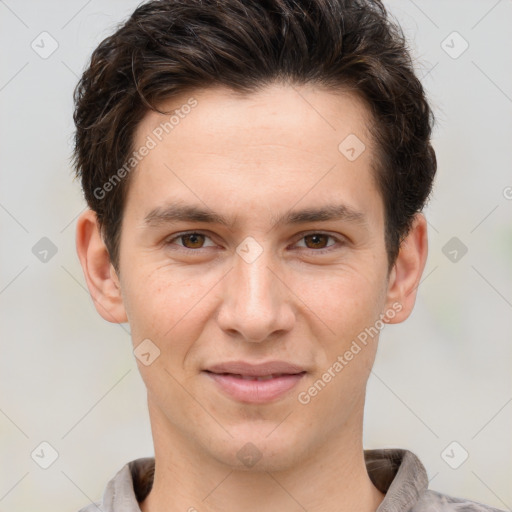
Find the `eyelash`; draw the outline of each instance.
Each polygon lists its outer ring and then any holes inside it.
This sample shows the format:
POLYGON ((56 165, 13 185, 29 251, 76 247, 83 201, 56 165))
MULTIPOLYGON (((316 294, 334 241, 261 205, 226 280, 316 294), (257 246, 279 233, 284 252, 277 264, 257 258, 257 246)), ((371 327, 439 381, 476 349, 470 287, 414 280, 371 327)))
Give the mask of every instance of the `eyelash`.
MULTIPOLYGON (((325 248, 321 249, 310 249, 306 247, 300 249, 312 251, 316 254, 324 254, 332 251, 345 243, 344 241, 330 234, 319 231, 314 231, 305 233, 298 239, 296 243, 304 239, 305 237, 315 235, 323 235, 336 241, 337 243, 331 245, 325 248)), ((176 245, 173 242, 185 236, 195 234, 202 235, 206 237, 212 239, 208 234, 201 231, 190 231, 188 232, 184 232, 172 237, 165 242, 166 246, 172 245, 176 245)), ((192 249, 177 245, 178 249, 174 249, 177 250, 182 251, 190 253, 198 252, 202 249, 205 249, 205 247, 198 248, 196 249, 192 249)))

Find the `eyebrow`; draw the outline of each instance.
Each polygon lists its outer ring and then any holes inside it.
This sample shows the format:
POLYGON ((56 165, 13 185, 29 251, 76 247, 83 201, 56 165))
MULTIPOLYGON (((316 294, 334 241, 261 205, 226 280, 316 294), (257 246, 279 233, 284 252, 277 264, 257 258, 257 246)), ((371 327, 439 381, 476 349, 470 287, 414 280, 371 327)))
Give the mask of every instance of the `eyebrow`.
MULTIPOLYGON (((147 214, 144 219, 144 224, 149 227, 157 227, 166 224, 170 224, 178 222, 199 222, 223 225, 231 228, 234 224, 234 220, 230 221, 225 217, 213 211, 200 206, 175 203, 160 207, 156 207, 147 214)), ((273 216, 272 220, 276 225, 293 224, 291 225, 314 222, 340 220, 360 224, 366 224, 366 218, 365 214, 345 204, 329 204, 318 208, 308 208, 294 211, 290 211, 278 217, 273 216)))

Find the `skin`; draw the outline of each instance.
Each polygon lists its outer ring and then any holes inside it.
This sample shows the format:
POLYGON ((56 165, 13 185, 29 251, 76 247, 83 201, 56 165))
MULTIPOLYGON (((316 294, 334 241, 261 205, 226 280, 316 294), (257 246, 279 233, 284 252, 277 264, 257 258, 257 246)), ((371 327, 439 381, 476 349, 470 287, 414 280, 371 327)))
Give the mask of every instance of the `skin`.
MULTIPOLYGON (((148 338, 160 349, 160 356, 147 366, 136 360, 147 390, 156 462, 154 488, 140 507, 143 512, 198 510, 203 511, 303 511, 376 510, 384 497, 371 483, 363 459, 362 430, 366 384, 377 352, 377 335, 307 404, 299 403, 298 394, 308 390, 365 329, 393 308, 396 314, 387 323, 403 322, 411 312, 427 254, 426 221, 419 213, 390 272, 384 241, 384 207, 370 167, 376 151, 366 129, 371 120, 366 106, 351 93, 336 94, 311 86, 273 85, 259 92, 241 97, 221 87, 194 92, 198 104, 139 164, 131 177, 121 230, 119 273, 111 264, 93 212, 83 212, 77 224, 77 249, 91 295, 99 314, 109 321, 130 322, 134 347, 148 338), (224 395, 202 370, 210 364, 235 360, 254 362, 281 360, 302 366, 308 371, 296 388, 269 404, 244 404, 224 395), (164 222, 149 226, 143 220, 154 208, 178 202, 204 207, 230 219, 231 226, 194 221, 164 222), (340 203, 363 214, 362 220, 337 219, 296 224, 275 224, 278 217, 291 211, 340 203), (355 161, 349 161, 337 147, 351 133, 364 142, 366 149, 355 161), (250 235, 263 250, 256 260, 248 264, 235 250, 250 235), (262 457, 253 467, 245 466, 236 454, 249 442, 262 457), (177 235, 198 230, 200 238, 185 239, 177 235)), ((141 147, 149 134, 169 117, 150 111, 137 128, 134 147, 141 147)), ((181 107, 192 94, 186 94, 162 105, 170 110, 181 107)))

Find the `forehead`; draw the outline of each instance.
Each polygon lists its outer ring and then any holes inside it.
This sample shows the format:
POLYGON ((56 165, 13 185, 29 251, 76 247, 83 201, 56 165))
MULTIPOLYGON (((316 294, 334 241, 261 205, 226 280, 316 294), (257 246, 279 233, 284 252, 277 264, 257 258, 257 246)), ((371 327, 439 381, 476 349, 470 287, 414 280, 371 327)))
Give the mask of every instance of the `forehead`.
POLYGON ((357 136, 368 146, 371 142, 368 132, 368 125, 371 121, 368 109, 363 101, 353 92, 335 92, 313 85, 296 86, 276 83, 253 93, 240 93, 225 87, 215 87, 193 91, 168 99, 159 105, 160 111, 168 111, 167 116, 153 111, 148 111, 136 129, 134 140, 135 146, 140 146, 147 135, 151 134, 157 143, 180 144, 186 143, 184 150, 193 145, 195 152, 210 149, 221 142, 235 152, 233 157, 240 151, 247 152, 251 145, 276 145, 291 143, 296 150, 310 150, 317 147, 337 156, 339 143, 350 134, 357 136))
POLYGON ((371 168, 374 149, 368 130, 370 115, 365 103, 352 93, 335 93, 313 86, 298 86, 275 84, 254 93, 240 94, 223 87, 203 89, 171 98, 159 105, 159 109, 168 113, 148 112, 136 129, 133 146, 135 150, 151 146, 132 173, 129 195, 137 194, 137 204, 162 202, 180 191, 191 199, 209 199, 220 194, 226 208, 230 206, 229 197, 237 196, 237 206, 244 206, 238 195, 242 194, 265 207, 270 207, 269 197, 275 198, 272 207, 283 204, 283 198, 296 199, 303 193, 310 198, 343 190, 349 195, 367 195, 375 190, 371 168))

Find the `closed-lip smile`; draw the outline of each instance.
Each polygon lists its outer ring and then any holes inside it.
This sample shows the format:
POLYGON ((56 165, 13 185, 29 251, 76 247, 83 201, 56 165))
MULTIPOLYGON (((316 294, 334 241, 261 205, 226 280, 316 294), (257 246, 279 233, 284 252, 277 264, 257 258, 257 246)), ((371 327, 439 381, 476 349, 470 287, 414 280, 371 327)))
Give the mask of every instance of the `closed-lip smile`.
POLYGON ((297 384, 307 372, 302 366, 282 361, 271 361, 259 363, 251 363, 244 361, 232 361, 211 365, 203 372, 215 382, 223 393, 240 402, 261 404, 274 401, 280 398, 297 385, 297 384))

